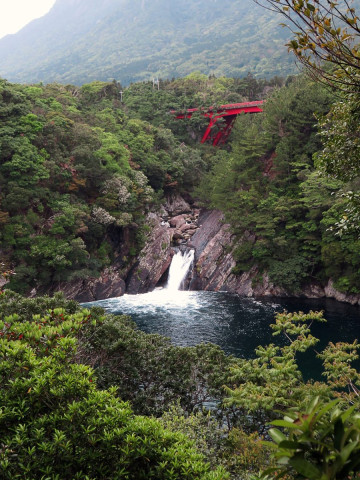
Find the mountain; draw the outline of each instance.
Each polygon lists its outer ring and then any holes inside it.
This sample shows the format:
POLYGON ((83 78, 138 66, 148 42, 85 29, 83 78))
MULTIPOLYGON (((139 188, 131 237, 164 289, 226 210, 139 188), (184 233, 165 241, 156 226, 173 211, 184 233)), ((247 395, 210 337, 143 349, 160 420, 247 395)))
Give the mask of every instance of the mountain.
POLYGON ((294 62, 284 46, 289 32, 278 25, 282 19, 255 4, 253 0, 58 0, 47 15, 30 23, 15 35, 9 35, 0 40, 0 76, 16 82, 34 83, 39 81, 81 84, 95 80, 109 80, 114 78, 124 84, 154 77, 169 78, 187 75, 195 70, 207 74, 234 76, 244 76, 250 71, 255 75, 267 77, 278 75, 286 75, 294 71, 294 62))

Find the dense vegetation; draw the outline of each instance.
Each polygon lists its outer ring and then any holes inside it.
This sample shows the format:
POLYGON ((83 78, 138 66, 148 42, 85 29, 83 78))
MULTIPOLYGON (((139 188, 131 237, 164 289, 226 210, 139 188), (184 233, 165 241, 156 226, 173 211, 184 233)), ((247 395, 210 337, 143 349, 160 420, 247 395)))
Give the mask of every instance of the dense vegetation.
POLYGON ((310 283, 325 284, 330 277, 338 290, 348 293, 359 293, 360 276, 359 241, 356 228, 343 228, 350 209, 348 190, 352 191, 351 202, 356 201, 357 176, 321 176, 314 163, 324 155, 316 121, 328 122, 325 117, 336 97, 334 93, 305 76, 289 78, 286 83, 279 77, 262 82, 249 75, 245 79, 217 78, 195 73, 183 79, 161 82, 159 91, 149 82, 134 84, 127 88, 120 99, 120 84, 97 82, 80 87, 52 85, 20 86, 1 81, 1 107, 0 224, 0 244, 4 272, 15 270, 16 275, 10 276, 10 288, 24 292, 35 286, 48 288, 57 282, 98 276, 103 268, 116 261, 118 270, 128 271, 142 246, 146 233, 145 214, 160 202, 164 194, 174 191, 196 195, 212 206, 224 212, 236 235, 233 254, 237 263, 235 275, 256 267, 256 282, 266 273, 274 284, 295 292, 310 283), (222 150, 198 144, 208 120, 199 114, 186 121, 177 121, 169 111, 188 108, 266 98, 265 114, 239 118, 229 144, 222 150))
MULTIPOLYGON (((49 286, 57 282, 98 276, 101 270, 116 259, 119 268, 125 271, 131 265, 143 243, 146 232, 144 220, 147 211, 158 203, 164 192, 175 190, 190 193, 215 154, 212 148, 197 149, 197 139, 192 140, 186 124, 176 121, 169 113, 169 109, 210 102, 235 101, 261 94, 265 86, 280 83, 279 78, 269 82, 258 82, 251 76, 241 81, 223 78, 209 80, 206 76, 195 74, 185 79, 164 83, 160 91, 154 90, 151 83, 135 84, 124 92, 124 103, 120 103, 119 84, 96 82, 79 88, 72 86, 50 85, 23 86, 1 81, 0 178, 0 243, 3 271, 16 271, 10 278, 10 288, 24 292, 35 286, 49 286), (183 143, 184 139, 189 141, 189 147, 183 143), (173 133, 166 127, 173 127, 173 133)), ((192 119, 190 133, 200 134, 204 124, 204 117, 192 119)))
POLYGON ((321 175, 314 164, 318 152, 322 151, 321 139, 316 126, 316 118, 321 118, 328 112, 331 104, 336 98, 328 89, 306 77, 300 76, 285 87, 275 92, 266 102, 265 115, 239 118, 231 143, 231 151, 222 153, 211 171, 202 183, 202 194, 206 201, 211 198, 211 205, 224 211, 240 241, 234 251, 237 262, 236 273, 247 271, 256 264, 259 278, 266 271, 274 283, 296 292, 310 280, 321 284, 330 277, 335 281, 335 287, 344 292, 359 293, 360 277, 360 266, 358 254, 360 246, 357 232, 353 229, 338 231, 338 225, 345 215, 346 201, 344 194, 350 189, 357 189, 356 179, 349 180, 345 175, 336 177, 321 175))
MULTIPOLYGON (((356 177, 349 178, 345 173, 336 177, 321 175, 316 160, 321 158, 323 146, 316 121, 325 122, 331 105, 338 97, 334 92, 305 76, 288 78, 286 84, 278 77, 266 82, 249 76, 244 79, 209 78, 199 74, 192 74, 185 78, 169 82, 162 82, 160 91, 154 90, 151 83, 132 84, 124 93, 124 101, 131 115, 147 119, 157 126, 165 121, 177 137, 189 141, 188 132, 198 141, 208 121, 201 116, 194 116, 186 122, 179 122, 166 115, 166 111, 194 106, 216 105, 264 98, 264 92, 273 91, 267 98, 264 115, 239 117, 227 148, 211 154, 204 150, 208 173, 203 174, 197 195, 204 200, 204 205, 220 209, 224 212, 236 235, 234 255, 237 263, 234 273, 239 274, 256 266, 257 272, 255 281, 261 281, 262 275, 268 274, 272 282, 296 293, 307 283, 323 285, 332 277, 336 288, 343 292, 358 293, 360 284, 359 241, 356 228, 340 229, 349 210, 346 193, 350 188, 354 194, 358 188, 356 177)), ((339 122, 347 114, 338 106, 339 122)), ((324 128, 322 135, 326 136, 328 130, 324 128)), ((355 151, 353 156, 355 165, 357 161, 355 151)))
POLYGON ((15 82, 54 82, 82 84, 97 80, 107 81, 115 79, 127 86, 130 82, 146 80, 156 77, 163 78, 182 77, 196 70, 208 75, 243 77, 250 71, 256 76, 269 77, 276 75, 286 75, 295 71, 293 58, 288 56, 284 44, 289 32, 280 27, 278 17, 255 5, 252 0, 179 0, 175 2, 164 0, 104 0, 100 3, 96 0, 57 0, 53 9, 44 17, 33 22, 17 34, 0 40, 0 76, 15 82))
POLYGON ((102 317, 85 310, 80 311, 76 305, 62 301, 43 299, 23 302, 17 297, 1 295, 1 310, 0 369, 2 380, 0 395, 0 428, 1 436, 0 469, 2 479, 86 479, 188 479, 219 480, 227 477, 221 469, 211 471, 184 435, 170 432, 154 419, 134 416, 129 405, 116 397, 116 388, 101 391, 97 389, 93 369, 75 362, 77 346, 76 336, 89 325, 93 327, 105 321, 102 317), (4 311, 10 310, 17 312, 4 316, 4 311))
POLYGON ((357 344, 330 344, 320 353, 327 382, 304 382, 296 360, 297 354, 314 348, 318 340, 310 334, 312 321, 324 321, 321 313, 297 314, 278 314, 272 329, 288 339, 282 346, 270 345, 258 348, 254 359, 248 361, 228 357, 215 345, 202 345, 186 348, 174 347, 165 338, 140 332, 127 317, 105 316, 101 309, 83 310, 74 302, 65 301, 61 296, 26 299, 8 290, 0 294, 0 370, 2 381, 0 392, 0 472, 3 479, 122 479, 189 479, 218 480, 247 478, 274 463, 269 454, 274 445, 259 442, 269 430, 265 422, 290 430, 290 442, 285 434, 274 428, 268 433, 279 446, 277 455, 287 459, 280 468, 291 474, 294 468, 304 478, 351 478, 359 468, 360 436, 359 417, 353 413, 359 406, 360 373, 352 366, 359 348, 357 344), (216 407, 207 412, 201 408, 210 398, 216 407), (349 402, 355 406, 344 414, 349 402))
POLYGON ((78 88, 58 85, 38 86, 12 85, 2 80, 0 84, 0 114, 2 121, 0 129, 0 183, 1 187, 0 226, 1 257, 7 271, 16 266, 16 276, 11 277, 11 287, 22 292, 35 284, 46 285, 62 280, 95 276, 118 255, 121 268, 126 267, 142 245, 145 232, 143 225, 144 216, 150 205, 154 204, 168 184, 174 184, 181 188, 191 189, 198 180, 202 159, 195 150, 180 144, 165 127, 155 127, 139 119, 129 119, 120 105, 118 84, 98 82, 78 88), (126 231, 127 242, 121 242, 126 231))
POLYGON ((313 43, 306 32, 296 34, 301 41, 290 44, 311 72, 330 82, 331 90, 305 76, 262 83, 249 76, 244 81, 193 74, 184 79, 162 82, 159 92, 148 83, 134 84, 125 91, 123 105, 119 98, 120 84, 98 82, 78 87, 55 85, 19 86, 0 81, 0 179, 1 273, 10 277, 9 288, 0 292, 0 478, 33 480, 172 479, 234 480, 258 478, 259 470, 267 469, 261 478, 328 480, 358 478, 360 467, 360 373, 357 368, 359 344, 331 343, 321 352, 315 350, 318 340, 310 331, 314 321, 324 322, 323 312, 277 313, 272 329, 279 341, 258 347, 252 360, 229 358, 216 346, 176 347, 163 337, 139 332, 128 317, 106 316, 101 309, 84 310, 60 296, 30 300, 10 290, 28 291, 34 284, 46 286, 57 281, 96 274, 117 255, 124 269, 141 246, 145 229, 144 216, 169 188, 194 193, 224 211, 235 233, 236 274, 255 268, 259 279, 266 274, 277 284, 295 292, 310 280, 324 283, 330 276, 341 291, 359 293, 359 143, 358 44, 353 45, 360 28, 353 9, 348 8, 344 21, 356 31, 352 34, 331 22, 340 20, 336 2, 323 1, 299 0, 263 0, 313 22, 319 44, 313 43), (186 122, 176 122, 167 112, 171 109, 261 98, 276 85, 261 116, 239 118, 230 146, 222 149, 195 146, 205 120, 199 115, 186 122), (322 362, 324 381, 304 381, 298 363, 299 354, 312 350, 322 362), (311 55, 320 55, 325 45, 329 62, 343 68, 335 71, 312 62, 311 55), (341 83, 341 92, 334 92, 334 82, 341 83), (211 401, 210 411, 202 410, 211 401))

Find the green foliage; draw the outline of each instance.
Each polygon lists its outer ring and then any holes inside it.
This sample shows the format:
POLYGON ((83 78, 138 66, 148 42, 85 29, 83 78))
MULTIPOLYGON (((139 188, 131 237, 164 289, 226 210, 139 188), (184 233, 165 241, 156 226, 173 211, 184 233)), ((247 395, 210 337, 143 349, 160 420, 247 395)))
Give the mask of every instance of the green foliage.
POLYGON ((313 321, 324 321, 322 313, 316 312, 293 314, 284 312, 276 314, 276 323, 271 326, 274 331, 273 336, 284 334, 288 343, 282 347, 272 344, 265 346, 259 346, 256 350, 256 358, 251 360, 240 360, 232 369, 231 383, 237 387, 233 388, 226 387, 227 393, 231 396, 225 401, 231 405, 236 405, 250 412, 265 411, 270 416, 276 408, 283 410, 294 405, 303 405, 316 390, 326 398, 329 393, 329 388, 325 384, 308 382, 304 383, 297 361, 297 354, 308 350, 316 345, 319 340, 310 334, 310 327, 313 321))
POLYGON ((319 479, 327 480, 356 478, 356 473, 360 471, 360 415, 354 412, 354 406, 344 411, 339 408, 336 401, 323 405, 317 396, 302 413, 288 412, 283 420, 275 420, 272 425, 283 428, 285 433, 276 428, 270 429, 269 433, 276 445, 274 456, 277 460, 278 466, 264 473, 276 472, 275 478, 280 478, 286 474, 292 475, 296 472, 297 478, 314 480, 319 479))
POLYGON ((256 358, 251 360, 241 360, 231 369, 232 373, 231 382, 235 387, 226 389, 230 396, 227 400, 227 404, 233 404, 252 412, 263 409, 269 415, 273 414, 273 409, 282 410, 292 407, 302 408, 306 405, 310 398, 316 394, 326 400, 332 397, 338 397, 347 402, 359 402, 359 373, 353 365, 358 358, 358 352, 359 347, 356 340, 353 344, 339 343, 335 345, 331 343, 317 356, 323 360, 324 374, 328 382, 304 382, 297 362, 299 353, 303 353, 314 347, 319 340, 311 334, 311 326, 314 321, 325 322, 322 312, 311 312, 307 314, 301 312, 292 314, 284 312, 276 314, 276 323, 271 325, 274 336, 283 335, 287 343, 282 348, 274 344, 258 347, 256 351, 256 358))
POLYGON ((183 433, 188 437, 194 441, 197 448, 205 457, 208 462, 213 465, 222 465, 230 474, 232 478, 247 478, 250 474, 259 472, 261 468, 264 468, 269 465, 269 457, 270 449, 263 444, 258 432, 248 433, 241 429, 237 428, 233 428, 228 432, 222 422, 214 418, 210 411, 200 411, 193 414, 187 414, 179 405, 175 405, 167 412, 165 412, 161 418, 161 422, 170 430, 183 433))
POLYGON ((349 233, 354 233, 359 236, 360 201, 359 184, 360 171, 359 160, 360 149, 359 138, 359 114, 358 114, 360 102, 359 94, 351 92, 349 93, 342 93, 341 100, 335 103, 332 107, 328 115, 319 119, 320 134, 321 134, 324 144, 323 150, 319 152, 316 158, 317 164, 320 170, 324 174, 347 182, 344 189, 340 193, 340 198, 343 204, 341 213, 334 223, 333 229, 340 237, 349 233))
POLYGON ((102 479, 157 479, 169 480, 178 478, 212 480, 229 478, 223 469, 211 470, 186 437, 166 430, 154 419, 135 416, 128 405, 116 397, 116 387, 106 391, 97 390, 94 371, 91 367, 76 363, 77 335, 87 325, 94 327, 105 320, 99 313, 76 309, 70 313, 75 304, 51 299, 22 300, 12 293, 2 293, 0 297, 0 372, 2 380, 0 395, 0 432, 2 443, 0 454, 1 476, 5 479, 25 478, 102 479), (46 310, 47 306, 60 301, 65 306, 46 310), (15 301, 19 299, 19 314, 8 312, 15 309, 15 301))
POLYGON ((106 388, 114 385, 118 386, 121 398, 130 401, 136 413, 159 416, 179 399, 181 407, 190 413, 215 397, 221 400, 221 387, 226 382, 228 367, 233 361, 232 357, 227 357, 221 349, 214 345, 201 344, 193 347, 178 347, 171 345, 170 340, 158 335, 150 335, 140 331, 126 316, 107 316, 106 321, 95 329, 88 327, 81 340, 82 348, 80 354, 80 360, 95 367, 99 386, 106 388))
POLYGON ((358 43, 360 27, 355 8, 359 8, 359 2, 356 0, 352 2, 333 2, 326 0, 284 0, 255 0, 258 4, 263 5, 269 9, 279 13, 289 21, 291 31, 295 38, 288 43, 289 50, 293 52, 297 58, 310 72, 316 79, 328 83, 337 89, 343 89, 347 91, 356 91, 359 86, 359 43, 358 43))
MULTIPOLYGON (((352 197, 344 198, 345 186, 342 179, 320 175, 314 165, 313 157, 322 147, 315 123, 315 115, 327 114, 333 97, 330 92, 302 75, 273 92, 266 102, 263 115, 238 117, 233 133, 230 152, 218 155, 215 163, 200 185, 199 192, 206 203, 225 212, 226 220, 230 223, 236 238, 233 245, 233 256, 237 263, 232 273, 240 274, 256 265, 260 274, 267 274, 271 282, 291 292, 298 292, 306 283, 322 283, 332 278, 336 287, 347 293, 358 293, 359 273, 356 237, 349 227, 350 222, 344 214, 345 208, 355 228, 357 216, 355 183, 352 197), (336 229, 341 229, 341 235, 335 235, 336 229)), ((337 130, 345 145, 346 125, 337 130)), ((335 154, 335 147, 331 156, 339 159, 339 170, 343 163, 335 154)), ((322 133, 333 138, 331 133, 322 133)), ((329 146, 323 152, 330 152, 329 146)), ((323 126, 324 132, 329 130, 323 126)))
POLYGON ((119 100, 120 85, 115 82, 94 82, 79 89, 70 85, 49 84, 29 87, 11 84, 0 79, 0 114, 3 120, 0 130, 0 224, 0 247, 15 269, 15 275, 11 277, 8 288, 24 293, 34 286, 48 288, 56 282, 97 275, 115 257, 125 258, 131 250, 135 256, 140 248, 145 215, 167 188, 192 189, 200 177, 205 164, 196 150, 180 144, 169 130, 159 125, 155 127, 143 120, 132 118, 125 114, 119 100), (118 240, 126 237, 126 243, 118 240))
POLYGON ((318 341, 310 332, 313 321, 324 321, 321 312, 277 314, 273 329, 275 336, 284 336, 285 346, 270 345, 257 348, 255 360, 227 358, 217 346, 201 345, 189 348, 174 347, 163 337, 139 332, 127 317, 105 316, 102 309, 83 310, 73 301, 66 301, 61 295, 28 299, 9 291, 0 293, 0 374, 3 380, 0 396, 0 430, 3 446, 0 452, 3 479, 24 478, 108 478, 201 479, 205 480, 250 478, 273 464, 268 451, 275 445, 261 441, 266 430, 265 422, 279 417, 276 409, 287 412, 284 420, 274 420, 273 425, 286 431, 272 429, 269 433, 277 445, 275 456, 277 476, 295 471, 304 478, 351 478, 358 468, 360 432, 358 415, 360 380, 359 372, 351 365, 358 359, 359 344, 330 344, 318 356, 323 360, 326 382, 303 382, 297 363, 297 356, 315 346, 318 341), (150 417, 138 417, 137 413, 161 416, 160 421, 150 417), (321 407, 335 396, 340 406, 333 404, 321 407), (210 401, 214 405, 208 412, 201 409, 210 401), (321 398, 307 407, 314 394, 321 398), (349 401, 355 406, 344 413, 349 401), (222 405, 224 394, 231 397, 222 405), (223 392, 223 384, 231 385, 223 392))

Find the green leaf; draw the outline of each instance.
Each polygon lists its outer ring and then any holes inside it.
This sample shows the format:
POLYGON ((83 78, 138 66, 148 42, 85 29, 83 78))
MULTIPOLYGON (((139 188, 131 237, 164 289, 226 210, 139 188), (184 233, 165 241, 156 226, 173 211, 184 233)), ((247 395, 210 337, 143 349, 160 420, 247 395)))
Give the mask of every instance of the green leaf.
POLYGON ((295 470, 306 478, 312 480, 320 479, 321 477, 321 471, 311 463, 308 461, 302 458, 296 457, 289 459, 289 463, 295 470))
MULTIPOLYGON (((353 441, 344 447, 340 452, 340 456, 344 464, 346 462, 354 449, 359 446, 359 442, 357 441, 353 441)), ((360 452, 359 455, 360 457, 360 452)))
POLYGON ((269 432, 270 435, 276 443, 279 443, 283 441, 287 440, 287 438, 282 432, 277 429, 270 429, 269 432))
POLYGON ((293 429, 300 429, 301 425, 286 421, 287 420, 276 420, 272 422, 271 421, 271 425, 288 428, 293 429))
POLYGON ((299 447, 300 446, 298 442, 286 440, 279 443, 278 447, 284 449, 297 450, 299 447))
POLYGON ((344 435, 344 426, 342 421, 340 417, 339 419, 336 420, 334 427, 334 445, 337 450, 340 450, 341 448, 342 443, 344 435))

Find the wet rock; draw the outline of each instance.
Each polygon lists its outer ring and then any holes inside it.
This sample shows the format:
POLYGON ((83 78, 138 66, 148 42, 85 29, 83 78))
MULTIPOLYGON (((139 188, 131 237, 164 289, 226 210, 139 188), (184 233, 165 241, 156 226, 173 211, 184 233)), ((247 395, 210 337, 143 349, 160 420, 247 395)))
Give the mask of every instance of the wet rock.
POLYGON ((132 294, 143 293, 153 290, 170 265, 173 253, 170 246, 174 234, 174 230, 169 228, 165 225, 161 225, 161 217, 152 213, 148 215, 148 224, 151 230, 145 246, 140 253, 137 262, 130 272, 126 280, 127 287, 126 292, 132 294))
POLYGON ((228 248, 231 243, 231 233, 228 225, 223 223, 223 217, 221 212, 216 211, 204 212, 200 217, 199 222, 201 225, 191 239, 191 245, 194 246, 196 252, 195 257, 196 260, 194 277, 191 286, 196 289, 218 291, 216 290, 224 289, 224 285, 227 279, 235 265, 235 263, 228 248))
POLYGON ((195 228, 192 224, 186 223, 184 223, 184 224, 180 226, 179 230, 180 232, 184 232, 190 230, 196 230, 196 226, 195 228))
POLYGON ((198 229, 192 238, 191 243, 196 251, 195 257, 196 261, 197 261, 212 238, 219 232, 223 225, 223 216, 221 212, 216 210, 210 211, 202 210, 198 220, 198 229))
POLYGON ((356 304, 360 305, 360 295, 358 294, 346 294, 339 291, 335 289, 334 284, 332 280, 329 280, 329 281, 324 290, 325 292, 326 297, 335 299, 342 302, 346 302, 352 304, 352 305, 356 305, 356 304))
POLYGON ((100 300, 124 295, 126 287, 125 281, 120 277, 118 272, 113 271, 110 269, 106 269, 98 281, 93 282, 93 283, 90 287, 94 296, 95 300, 100 300))
POLYGON ((179 230, 175 230, 175 231, 172 236, 173 240, 183 239, 184 238, 183 233, 179 230))
POLYGON ((52 295, 57 292, 62 292, 67 299, 71 299, 80 302, 87 302, 101 300, 114 297, 122 296, 125 292, 125 283, 120 274, 115 267, 109 267, 103 271, 99 278, 78 279, 68 282, 61 282, 49 288, 43 289, 34 289, 31 291, 29 296, 32 298, 36 296, 45 294, 52 295))

